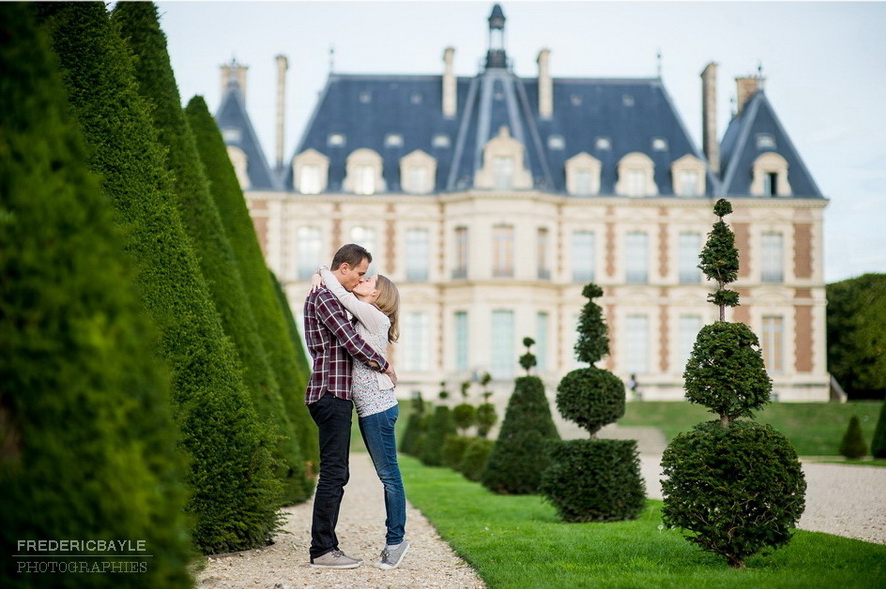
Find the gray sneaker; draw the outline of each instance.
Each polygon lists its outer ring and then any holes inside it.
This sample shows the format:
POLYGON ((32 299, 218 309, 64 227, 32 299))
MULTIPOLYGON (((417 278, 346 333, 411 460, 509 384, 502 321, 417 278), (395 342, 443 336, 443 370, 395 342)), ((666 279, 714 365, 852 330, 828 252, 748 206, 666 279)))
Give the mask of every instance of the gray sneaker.
POLYGON ((376 563, 376 566, 381 569, 392 569, 398 567, 402 561, 403 558, 411 546, 409 542, 404 541, 395 546, 386 546, 382 553, 381 552, 380 562, 376 563))
POLYGON ((349 557, 340 550, 335 549, 319 557, 311 558, 310 566, 317 568, 325 568, 348 569, 359 567, 363 561, 349 557))

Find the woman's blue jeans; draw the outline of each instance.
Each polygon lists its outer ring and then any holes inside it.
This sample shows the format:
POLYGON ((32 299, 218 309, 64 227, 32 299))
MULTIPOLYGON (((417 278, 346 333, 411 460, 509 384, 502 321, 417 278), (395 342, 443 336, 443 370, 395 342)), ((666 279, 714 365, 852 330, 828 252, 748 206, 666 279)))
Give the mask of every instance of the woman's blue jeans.
POLYGON ((397 459, 397 452, 395 436, 395 426, 399 413, 399 407, 395 406, 385 411, 359 418, 359 426, 365 444, 373 462, 378 476, 384 487, 384 495, 387 518, 385 523, 387 528, 386 541, 389 546, 401 543, 405 535, 406 512, 405 492, 397 459))

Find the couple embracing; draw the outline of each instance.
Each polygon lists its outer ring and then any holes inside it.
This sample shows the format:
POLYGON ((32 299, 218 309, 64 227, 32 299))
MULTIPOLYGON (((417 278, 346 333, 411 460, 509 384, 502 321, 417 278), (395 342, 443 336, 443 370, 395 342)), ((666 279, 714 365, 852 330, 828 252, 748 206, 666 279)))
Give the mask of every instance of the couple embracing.
POLYGON ((364 248, 355 244, 347 244, 337 251, 330 267, 321 266, 312 279, 312 286, 304 306, 305 336, 313 362, 313 369, 306 391, 306 403, 319 432, 320 470, 314 501, 310 553, 310 566, 326 568, 356 568, 363 562, 347 555, 340 549, 335 530, 345 486, 349 477, 349 455, 352 407, 356 407, 362 437, 384 488, 386 515, 386 540, 377 568, 388 569, 398 567, 411 544, 404 539, 406 516, 405 493, 398 465, 394 429, 399 410, 394 391, 396 373, 385 358, 388 345, 398 340, 399 293, 395 285, 383 275, 365 277, 373 256, 364 248))

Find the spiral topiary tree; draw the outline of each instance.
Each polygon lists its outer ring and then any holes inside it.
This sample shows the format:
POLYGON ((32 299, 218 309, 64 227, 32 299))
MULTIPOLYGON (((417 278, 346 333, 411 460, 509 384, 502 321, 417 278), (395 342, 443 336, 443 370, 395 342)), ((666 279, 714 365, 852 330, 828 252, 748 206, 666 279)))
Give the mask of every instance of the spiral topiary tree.
POLYGON ((498 420, 498 415, 494 404, 488 401, 493 392, 487 388, 492 379, 491 374, 486 371, 479 381, 480 385, 486 390, 482 393, 483 401, 477 408, 476 414, 477 430, 478 436, 485 439, 498 420))
POLYGON ((805 480, 795 450, 783 435, 770 426, 751 421, 752 413, 768 402, 771 388, 756 335, 745 324, 725 322, 725 308, 739 305, 738 293, 725 288, 738 277, 738 253, 734 246, 734 236, 722 218, 732 212, 730 202, 720 198, 713 208, 718 218, 701 253, 699 266, 708 278, 717 281, 717 290, 707 298, 719 307, 719 321, 704 327, 698 335, 684 373, 686 395, 690 402, 707 406, 719 419, 700 424, 674 438, 663 454, 663 523, 683 530, 688 540, 698 544, 705 551, 722 555, 733 568, 744 568, 746 559, 766 548, 777 548, 790 542, 791 531, 804 509, 805 480))
POLYGON ((604 426, 623 416, 625 409, 625 392, 623 382, 612 373, 593 365, 609 352, 607 331, 601 308, 592 300, 604 294, 598 285, 592 283, 585 286, 582 293, 588 300, 581 313, 578 324, 578 338, 575 349, 577 359, 591 366, 571 371, 559 383, 557 397, 557 407, 563 417, 577 423, 589 432, 591 439, 562 441, 551 445, 549 465, 543 472, 540 489, 546 500, 553 504, 561 518, 568 522, 615 521, 637 518, 645 504, 645 487, 641 474, 636 440, 597 440, 597 432, 604 426))
MULTIPOLYGON (((552 418, 543 383, 539 377, 527 375, 516 379, 514 392, 511 396, 498 437, 493 447, 481 479, 482 484, 494 492, 502 494, 537 494, 547 444, 560 438, 552 418)), ((521 363, 527 370, 537 362, 528 349, 535 341, 527 337, 523 341, 528 350, 521 359, 521 363)))

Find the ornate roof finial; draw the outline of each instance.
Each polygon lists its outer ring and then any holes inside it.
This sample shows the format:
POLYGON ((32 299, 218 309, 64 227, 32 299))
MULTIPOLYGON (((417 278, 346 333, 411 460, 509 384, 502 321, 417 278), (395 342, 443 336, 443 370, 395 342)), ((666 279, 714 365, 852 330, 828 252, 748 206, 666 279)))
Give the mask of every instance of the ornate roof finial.
POLYGON ((486 62, 486 68, 507 68, 507 58, 504 46, 504 28, 506 19, 500 4, 495 4, 488 19, 489 27, 489 43, 486 62))

